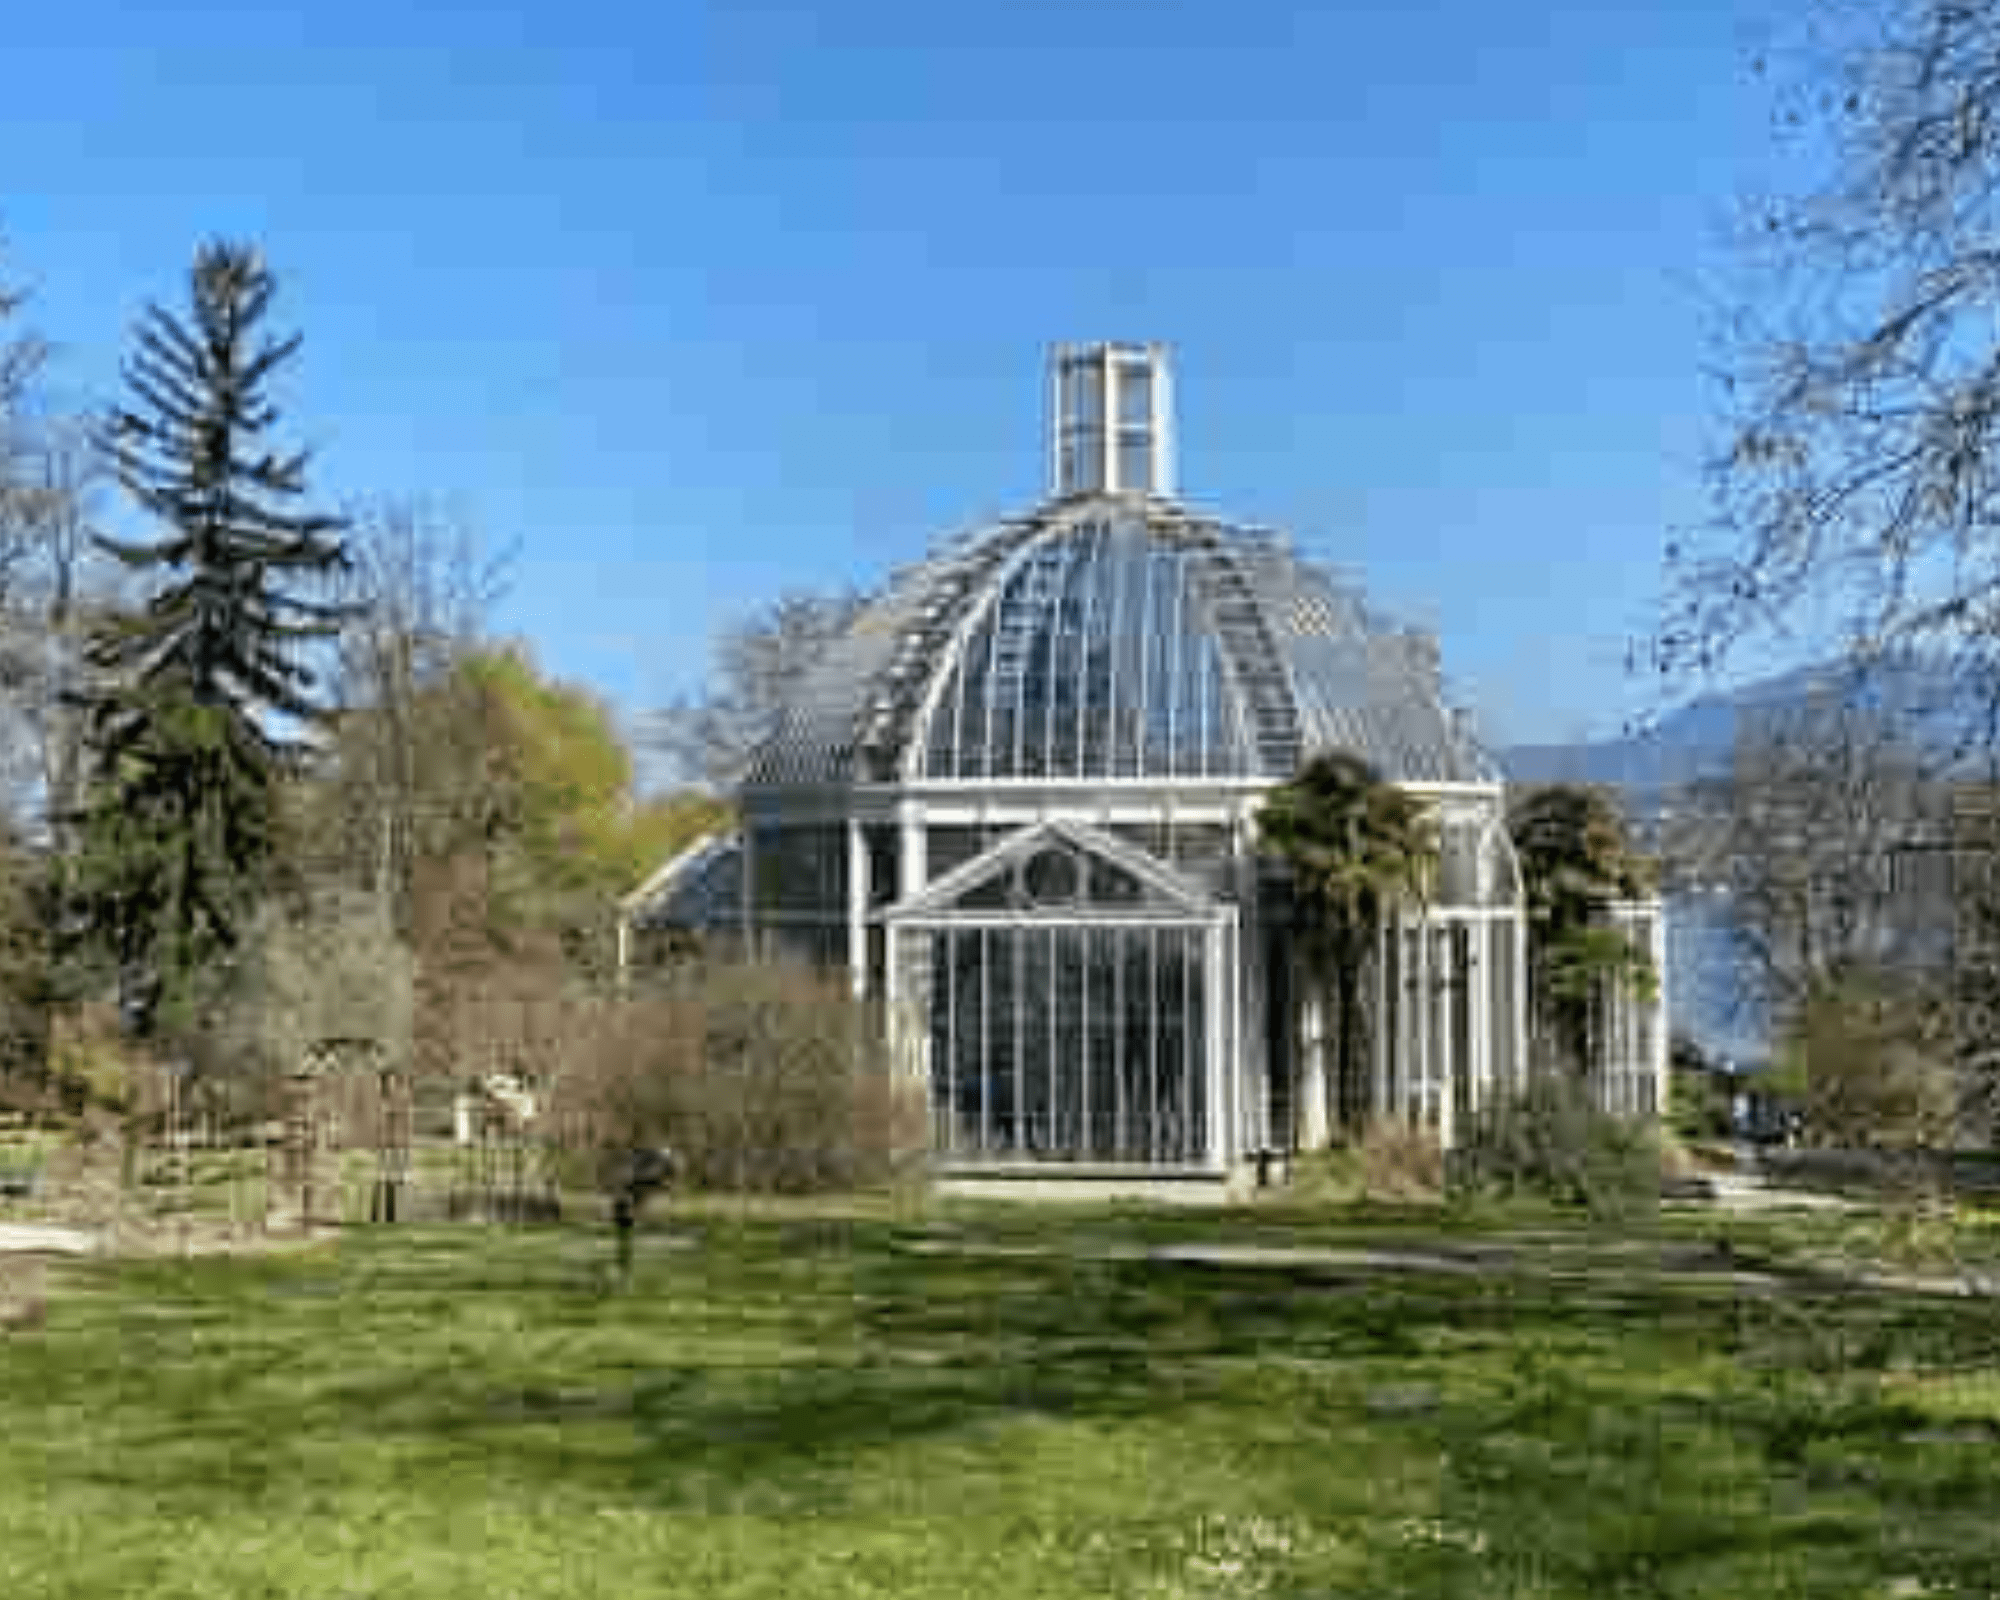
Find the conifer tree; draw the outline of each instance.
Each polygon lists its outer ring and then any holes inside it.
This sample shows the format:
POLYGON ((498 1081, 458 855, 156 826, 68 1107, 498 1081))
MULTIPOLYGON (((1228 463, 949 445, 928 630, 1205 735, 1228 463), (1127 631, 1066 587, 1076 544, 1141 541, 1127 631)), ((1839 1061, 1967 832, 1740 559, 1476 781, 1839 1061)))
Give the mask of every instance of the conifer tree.
POLYGON ((185 316, 149 306, 124 369, 127 400, 106 419, 102 443, 120 485, 160 529, 152 541, 99 540, 104 549, 152 583, 143 604, 94 633, 87 655, 99 678, 89 705, 94 769, 81 880, 95 927, 112 938, 136 1021, 146 1024, 162 991, 227 951, 257 898, 276 850, 279 781, 305 746, 297 734, 323 714, 306 648, 340 629, 343 608, 300 592, 346 567, 342 518, 300 509, 309 455, 278 450, 269 438, 280 413, 266 393, 272 375, 296 354, 301 340, 264 331, 276 280, 254 247, 217 241, 196 253, 185 316))

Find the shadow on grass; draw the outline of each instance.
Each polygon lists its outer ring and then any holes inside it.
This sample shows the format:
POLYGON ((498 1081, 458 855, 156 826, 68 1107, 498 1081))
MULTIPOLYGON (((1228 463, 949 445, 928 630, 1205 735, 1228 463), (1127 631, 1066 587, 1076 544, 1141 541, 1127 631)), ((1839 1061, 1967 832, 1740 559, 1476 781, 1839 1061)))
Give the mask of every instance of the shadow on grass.
POLYGON ((95 1487, 196 1514, 220 1501, 297 1505, 333 1472, 451 1497, 505 1490, 662 1509, 838 1513, 901 1473, 921 1503, 935 1472, 971 1495, 1026 1427, 1080 1428, 1078 1439, 1167 1435, 1211 1470, 1238 1473, 1306 1514, 1354 1522, 1386 1494, 1403 1509, 1365 1525, 1391 1593, 1653 1593, 1671 1577, 1688 1592, 1758 1592, 1772 1570, 1798 1576, 1797 1592, 1834 1594, 1912 1571, 1963 1583, 2000 1570, 2000 1543, 1985 1512, 2000 1485, 1984 1432, 1946 1434, 1891 1386, 1895 1374, 2000 1365, 2000 1334, 1992 1307, 1850 1294, 1753 1297, 1643 1268, 1477 1277, 1093 1258, 1055 1223, 1039 1224, 1048 1256, 911 1255, 890 1223, 712 1225, 685 1251, 644 1253, 634 1293, 592 1293, 601 1240, 574 1230, 466 1236, 387 1232, 354 1236, 335 1257, 128 1269, 70 1308, 71 1328, 0 1373, 0 1400, 27 1397, 93 1421, 47 1448, 95 1487))

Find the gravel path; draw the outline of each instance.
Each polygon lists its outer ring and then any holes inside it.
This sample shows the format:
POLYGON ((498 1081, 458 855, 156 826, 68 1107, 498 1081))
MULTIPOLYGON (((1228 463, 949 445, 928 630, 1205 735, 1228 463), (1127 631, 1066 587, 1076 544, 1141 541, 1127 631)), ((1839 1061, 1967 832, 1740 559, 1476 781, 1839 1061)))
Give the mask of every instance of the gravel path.
POLYGON ((0 1223, 0 1253, 21 1253, 87 1255, 98 1253, 102 1247, 101 1235, 78 1229, 45 1225, 0 1223))

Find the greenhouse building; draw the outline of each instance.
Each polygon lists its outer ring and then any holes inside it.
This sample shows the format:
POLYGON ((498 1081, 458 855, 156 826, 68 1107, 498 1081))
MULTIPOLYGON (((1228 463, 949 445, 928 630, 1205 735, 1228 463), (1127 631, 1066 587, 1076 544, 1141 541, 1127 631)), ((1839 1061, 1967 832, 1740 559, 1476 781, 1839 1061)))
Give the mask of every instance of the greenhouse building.
MULTIPOLYGON (((1502 776, 1464 714, 1447 704, 1435 642, 1384 620, 1352 584, 1300 556, 1284 537, 1198 508, 1177 494, 1170 368, 1162 346, 1060 346, 1049 363, 1049 498, 1030 510, 946 543, 891 579, 797 685, 740 790, 741 833, 672 863, 626 902, 631 922, 733 924, 759 953, 841 969, 879 1009, 898 1067, 927 1087, 935 1163, 960 1188, 1057 1181, 1199 1188, 1240 1181, 1262 1152, 1310 1147, 1383 1117, 1430 1127, 1448 1146, 1471 1112, 1527 1074, 1531 1031, 1522 886, 1505 828, 1502 776), (1317 752, 1348 751, 1426 804, 1440 848, 1430 890, 1383 926, 1361 987, 1360 1048, 1339 1073, 1331 987, 1300 951, 1287 869, 1257 847, 1262 798, 1317 752)), ((1607 993, 1590 1076, 1605 1105, 1638 1115, 1657 1110, 1665 1087, 1664 999, 1607 993)), ((1606 908, 1664 964, 1658 905, 1606 908)))

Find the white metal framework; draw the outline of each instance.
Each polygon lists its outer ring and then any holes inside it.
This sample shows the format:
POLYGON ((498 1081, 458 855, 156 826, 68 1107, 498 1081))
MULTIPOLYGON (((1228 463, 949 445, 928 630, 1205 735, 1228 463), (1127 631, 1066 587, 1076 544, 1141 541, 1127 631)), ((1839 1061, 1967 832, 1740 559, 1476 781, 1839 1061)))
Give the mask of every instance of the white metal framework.
MULTIPOLYGON (((936 1157, 949 1168, 1227 1173, 1258 1147, 1316 1142, 1369 1116, 1413 1120, 1450 1141, 1472 1111, 1527 1073, 1529 1023, 1521 882, 1503 823, 1501 775, 1461 714, 1446 706, 1434 642, 1381 618, 1351 584, 1300 558, 1281 537, 1201 513, 1173 498, 1170 375, 1160 346, 1063 347, 1052 364, 1051 501, 940 549, 892 580, 790 694, 783 719, 744 783, 733 877, 742 925, 760 951, 848 969, 856 993, 883 999, 897 1059, 929 1089, 936 1157), (1383 929, 1353 1030, 1343 1035, 1325 977, 1301 963, 1286 872, 1257 849, 1256 820, 1264 796, 1315 751, 1356 753, 1427 803, 1442 850, 1432 893, 1383 929), (1360 1041, 1341 1074, 1337 1038, 1360 1041)), ((1609 1100, 1642 1110, 1634 1072, 1664 1038, 1657 1016, 1625 1009, 1609 1032, 1622 1051, 1603 1074, 1609 1100)), ((1657 907, 1619 909, 1643 920, 1657 945, 1657 907)))

